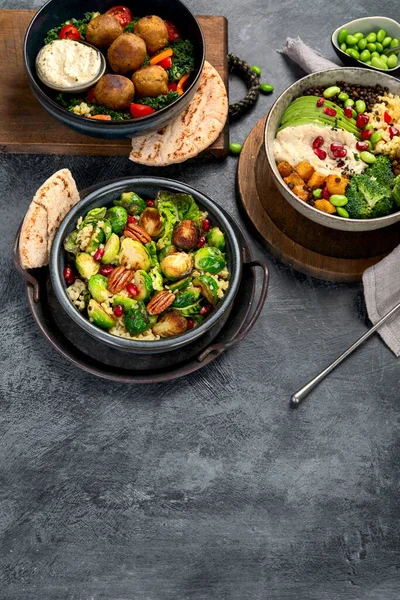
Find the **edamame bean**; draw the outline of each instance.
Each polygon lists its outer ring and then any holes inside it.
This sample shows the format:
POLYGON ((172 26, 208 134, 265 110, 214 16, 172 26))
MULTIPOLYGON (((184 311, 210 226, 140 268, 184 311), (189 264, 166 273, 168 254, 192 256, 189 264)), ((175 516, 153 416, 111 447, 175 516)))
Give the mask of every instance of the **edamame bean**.
POLYGON ((388 36, 387 37, 386 36, 382 42, 383 49, 384 48, 389 47, 392 41, 392 37, 388 36))
POLYGON ((376 50, 379 54, 380 53, 383 51, 383 47, 381 43, 377 42, 375 43, 376 49, 376 50))
POLYGON ((356 119, 357 115, 357 113, 353 108, 352 111, 352 118, 355 119, 356 119))
MULTIPOLYGON (((348 35, 348 30, 345 28, 344 28, 339 32, 338 39, 338 43, 340 44, 347 41, 346 40, 348 35)), ((385 35, 386 37, 386 33, 385 31, 385 35)))
POLYGON ((386 31, 384 29, 380 29, 377 34, 377 36, 376 38, 378 42, 382 43, 386 36, 386 31))
POLYGON ((335 96, 340 93, 340 88, 337 86, 331 86, 324 90, 323 95, 326 99, 331 98, 335 96))
POLYGON ((355 102, 353 99, 349 98, 350 99, 345 100, 344 104, 345 108, 354 106, 355 102))
POLYGON ((340 49, 344 52, 346 51, 347 47, 345 43, 343 43, 340 45, 340 49))
POLYGON ((387 66, 391 69, 396 67, 398 63, 398 59, 396 55, 394 54, 392 54, 388 56, 387 66))
POLYGON ((312 194, 315 198, 320 199, 322 196, 322 189, 320 188, 313 190, 312 194))
POLYGON ((340 94, 339 92, 338 99, 341 100, 343 102, 349 98, 349 95, 347 93, 343 92, 341 92, 340 94))
POLYGON ((349 214, 348 212, 345 208, 341 207, 337 207, 337 214, 340 216, 344 218, 349 218, 349 214))
POLYGON ((329 201, 336 207, 341 207, 345 206, 348 202, 348 198, 347 197, 343 195, 334 194, 330 196, 329 201))
POLYGON ((375 43, 377 40, 377 34, 374 32, 370 32, 366 37, 368 43, 375 43))
POLYGON ((371 65, 371 61, 369 60, 364 63, 367 65, 371 65))
POLYGON ((241 144, 232 142, 233 143, 230 143, 229 147, 231 154, 235 155, 239 155, 242 149, 242 145, 241 144))
POLYGON ((366 130, 374 130, 374 128, 372 124, 368 124, 363 128, 366 130))
POLYGON ((379 53, 375 51, 376 52, 372 52, 371 55, 371 61, 373 57, 378 57, 376 58, 380 59, 380 55, 379 53))
POLYGON ((378 58, 374 56, 371 60, 371 65, 376 68, 384 70, 387 70, 388 68, 388 67, 385 62, 380 59, 382 58, 378 58))
POLYGON ((251 69, 257 76, 260 76, 261 75, 261 71, 260 67, 256 66, 258 65, 253 65, 252 64, 251 69))
POLYGON ((367 45, 367 49, 371 52, 377 51, 376 50, 376 44, 374 43, 368 43, 367 45))
POLYGON ((376 160, 376 156, 371 153, 367 151, 364 151, 360 153, 360 157, 362 161, 368 164, 371 164, 375 162, 376 160))
POLYGON ((274 86, 273 86, 270 84, 266 83, 262 83, 261 85, 260 83, 260 90, 264 93, 270 93, 274 90, 274 86))
POLYGON ((357 100, 355 104, 355 108, 358 114, 363 113, 364 113, 366 109, 366 103, 362 100, 357 100))
MULTIPOLYGON (((397 38, 393 38, 391 43, 390 44, 390 48, 393 48, 397 46, 400 46, 400 40, 397 38)), ((394 51, 395 54, 398 55, 399 51, 400 50, 398 50, 394 51)))
POLYGON ((345 42, 348 46, 354 46, 357 44, 358 40, 358 39, 353 36, 354 35, 348 34, 346 39, 345 42))
POLYGON ((384 55, 381 55, 380 58, 387 66, 388 59, 388 56, 384 55))
POLYGON ((378 132, 374 132, 371 136, 369 140, 370 141, 372 145, 374 145, 379 141, 382 139, 382 134, 378 132))
POLYGON ((359 59, 359 52, 353 48, 348 48, 346 51, 347 54, 353 58, 357 60, 359 59))
POLYGON ((357 32, 352 35, 356 38, 357 38, 357 42, 358 41, 364 37, 362 33, 361 32, 357 32))
POLYGON ((367 46, 367 40, 364 38, 363 38, 358 41, 357 45, 359 49, 359 50, 363 51, 367 46))
POLYGON ((367 49, 366 49, 362 51, 360 55, 360 60, 363 62, 367 62, 365 61, 369 60, 371 55, 369 50, 367 49))

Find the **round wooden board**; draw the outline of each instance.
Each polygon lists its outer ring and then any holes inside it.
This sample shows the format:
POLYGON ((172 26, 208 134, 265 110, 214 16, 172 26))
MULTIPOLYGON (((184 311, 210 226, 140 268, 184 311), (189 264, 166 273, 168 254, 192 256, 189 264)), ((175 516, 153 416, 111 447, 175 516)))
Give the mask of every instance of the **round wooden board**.
POLYGON ((264 150, 264 129, 266 116, 256 124, 247 138, 239 158, 238 169, 238 191, 245 211, 260 235, 265 246, 277 258, 300 272, 325 280, 339 282, 361 282, 363 272, 369 267, 377 263, 400 243, 400 223, 381 229, 369 232, 351 233, 332 229, 316 224, 302 215, 293 208, 278 191, 273 181, 264 150))

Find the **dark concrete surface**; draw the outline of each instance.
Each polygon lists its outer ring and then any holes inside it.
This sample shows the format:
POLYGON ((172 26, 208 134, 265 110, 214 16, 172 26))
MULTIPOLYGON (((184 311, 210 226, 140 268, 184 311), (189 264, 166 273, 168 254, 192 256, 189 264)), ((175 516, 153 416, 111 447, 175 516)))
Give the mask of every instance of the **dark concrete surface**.
MULTIPOLYGON (((288 406, 289 395, 367 329, 361 285, 331 285, 296 273, 271 258, 271 286, 269 298, 257 327, 243 343, 197 374, 161 386, 131 386, 108 383, 81 372, 59 357, 41 336, 29 312, 21 279, 12 269, 10 251, 14 234, 36 188, 56 169, 69 166, 81 187, 113 177, 154 172, 134 165, 126 159, 49 156, 0 156, 1 325, 0 546, 0 600, 340 600, 397 600, 399 596, 399 362, 376 336, 319 386, 303 407, 293 413, 288 406)), ((274 51, 287 37, 299 35, 333 60, 329 32, 351 18, 378 13, 396 18, 394 1, 338 1, 187 0, 197 14, 225 14, 229 20, 229 49, 263 69, 263 79, 275 84, 275 95, 261 98, 255 110, 232 128, 232 140, 242 142, 253 126, 279 93, 302 73, 274 51)), ((208 193, 240 221, 235 195, 236 159, 229 157, 225 163, 191 163, 158 170, 160 174, 185 181, 208 193)), ((1 8, 38 8, 42 1, 0 1, 1 8)), ((232 81, 231 98, 240 97, 241 85, 232 81)), ((255 243, 258 255, 268 255, 255 243)))

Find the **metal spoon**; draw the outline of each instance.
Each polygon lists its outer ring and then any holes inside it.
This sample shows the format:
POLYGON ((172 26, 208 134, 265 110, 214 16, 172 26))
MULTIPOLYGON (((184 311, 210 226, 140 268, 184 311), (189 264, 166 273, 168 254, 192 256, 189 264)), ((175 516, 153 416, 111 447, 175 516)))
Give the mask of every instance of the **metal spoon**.
POLYGON ((383 54, 387 55, 385 54, 390 54, 395 51, 400 50, 400 46, 396 46, 392 48, 387 48, 383 53, 383 54))
POLYGON ((355 350, 377 331, 376 330, 394 315, 400 308, 400 301, 370 329, 333 362, 304 386, 291 396, 290 404, 292 408, 297 408, 300 404, 313 389, 332 371, 355 350))

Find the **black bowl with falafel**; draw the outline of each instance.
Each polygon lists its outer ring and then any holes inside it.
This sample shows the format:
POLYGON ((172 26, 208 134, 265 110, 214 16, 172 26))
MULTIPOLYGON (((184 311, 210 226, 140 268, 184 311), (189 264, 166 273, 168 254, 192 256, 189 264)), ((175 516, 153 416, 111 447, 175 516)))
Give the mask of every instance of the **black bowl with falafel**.
POLYGON ((87 135, 108 139, 119 139, 143 135, 160 128, 179 115, 191 101, 198 87, 205 57, 205 46, 201 28, 190 10, 179 0, 148 0, 142 8, 131 3, 116 6, 114 0, 72 0, 66 4, 61 0, 51 0, 38 11, 28 27, 24 43, 24 59, 31 89, 42 106, 54 117, 74 130, 87 135), (72 53, 59 56, 59 53, 79 50, 82 46, 81 41, 91 45, 104 54, 108 66, 103 76, 85 91, 78 93, 69 92, 67 85, 63 91, 56 91, 46 86, 36 71, 36 56, 45 45, 52 45, 47 68, 69 68, 68 75, 82 68, 72 53), (60 40, 69 40, 60 44, 60 40))

